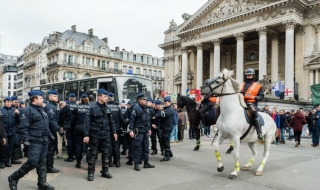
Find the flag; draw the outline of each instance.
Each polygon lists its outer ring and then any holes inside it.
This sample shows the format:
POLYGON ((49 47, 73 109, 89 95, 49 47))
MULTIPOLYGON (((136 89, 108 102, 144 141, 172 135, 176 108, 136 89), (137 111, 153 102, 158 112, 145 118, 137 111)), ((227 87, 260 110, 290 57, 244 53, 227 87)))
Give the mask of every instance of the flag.
POLYGON ((279 91, 279 82, 278 82, 272 85, 272 91, 275 91, 273 92, 278 91, 279 91))

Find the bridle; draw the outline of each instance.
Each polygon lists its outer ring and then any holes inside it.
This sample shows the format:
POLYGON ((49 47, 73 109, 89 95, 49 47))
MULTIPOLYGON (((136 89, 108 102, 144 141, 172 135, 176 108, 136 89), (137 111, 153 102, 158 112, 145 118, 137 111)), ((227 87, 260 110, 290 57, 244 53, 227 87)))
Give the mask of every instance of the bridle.
MULTIPOLYGON (((222 85, 223 85, 221 90, 220 94, 214 94, 220 97, 222 96, 231 95, 237 94, 240 92, 227 93, 223 93, 224 88, 224 84, 229 80, 231 79, 229 78, 228 76, 226 80, 224 77, 224 73, 222 79, 224 81, 215 87, 213 88, 212 89, 210 85, 211 92, 222 85)), ((235 88, 235 87, 232 81, 231 83, 233 87, 234 90, 235 88)), ((216 81, 217 80, 222 78, 221 77, 217 77, 216 81)))

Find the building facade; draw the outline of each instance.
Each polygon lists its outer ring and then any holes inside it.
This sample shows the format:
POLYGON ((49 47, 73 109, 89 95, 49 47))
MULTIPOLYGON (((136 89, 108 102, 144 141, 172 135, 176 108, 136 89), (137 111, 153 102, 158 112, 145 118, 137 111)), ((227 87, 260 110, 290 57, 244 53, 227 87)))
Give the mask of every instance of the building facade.
POLYGON ((0 74, 0 78, 1 82, 0 86, 1 92, 0 91, 1 97, 4 97, 16 95, 16 83, 17 67, 14 65, 6 64, 4 64, 0 66, 1 73, 0 74))
POLYGON ((0 53, 0 64, 8 63, 12 65, 17 63, 17 56, 14 56, 3 54, 0 53))
POLYGON ((162 59, 145 54, 141 54, 130 52, 124 50, 120 51, 118 46, 112 51, 108 44, 108 38, 100 39, 93 34, 93 29, 88 30, 88 33, 77 32, 75 24, 70 29, 63 32, 55 32, 44 38, 41 44, 30 43, 24 50, 23 55, 19 56, 18 67, 18 87, 17 92, 19 99, 24 99, 28 98, 27 93, 32 87, 41 85, 91 77, 94 76, 110 74, 128 74, 129 69, 133 75, 143 75, 152 78, 157 88, 162 88, 164 79, 164 63, 162 59), (144 73, 144 70, 153 71, 150 73, 144 73))
POLYGON ((167 60, 165 80, 165 90, 176 93, 180 92, 185 94, 187 88, 200 88, 204 81, 218 75, 223 68, 235 71, 235 78, 242 83, 244 79, 244 71, 248 68, 253 68, 256 72, 258 81, 266 75, 272 85, 280 80, 285 82, 285 99, 291 100, 295 97, 300 102, 311 102, 310 85, 319 83, 320 53, 320 1, 294 0, 261 0, 257 1, 249 0, 210 0, 192 15, 183 14, 184 22, 178 26, 173 20, 170 24, 170 28, 165 33, 164 43, 158 46, 165 50, 164 56, 167 60))

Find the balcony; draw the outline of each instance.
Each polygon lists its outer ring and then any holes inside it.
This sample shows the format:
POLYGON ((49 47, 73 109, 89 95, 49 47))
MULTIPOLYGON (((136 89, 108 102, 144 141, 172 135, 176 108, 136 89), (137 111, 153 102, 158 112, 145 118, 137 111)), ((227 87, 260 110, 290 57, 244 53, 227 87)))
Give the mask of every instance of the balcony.
POLYGON ((30 62, 25 65, 23 67, 24 70, 34 66, 36 65, 35 62, 30 62))
POLYGON ((32 75, 25 75, 25 79, 31 79, 32 77, 32 75))
POLYGON ((56 62, 54 62, 50 64, 46 67, 49 69, 54 67, 58 65, 58 63, 56 62))
POLYGON ((46 84, 46 80, 45 79, 41 79, 43 80, 40 80, 40 84, 46 84))

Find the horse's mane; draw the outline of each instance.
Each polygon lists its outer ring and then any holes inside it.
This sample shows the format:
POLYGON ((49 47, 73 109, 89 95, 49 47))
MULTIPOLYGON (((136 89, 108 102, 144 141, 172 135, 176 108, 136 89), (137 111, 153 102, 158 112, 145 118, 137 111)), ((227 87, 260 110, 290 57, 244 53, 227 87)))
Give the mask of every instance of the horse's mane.
POLYGON ((180 99, 185 102, 185 103, 191 105, 189 106, 195 107, 197 104, 194 100, 187 96, 180 96, 180 99))
POLYGON ((241 85, 240 82, 237 81, 233 78, 232 77, 234 73, 234 71, 230 70, 229 70, 225 68, 221 73, 225 80, 228 79, 230 79, 233 85, 234 89, 236 92, 240 92, 241 85))

